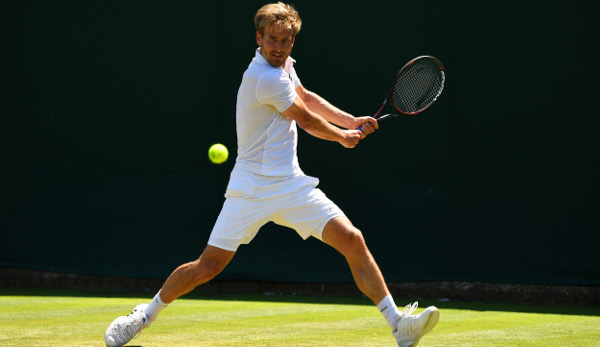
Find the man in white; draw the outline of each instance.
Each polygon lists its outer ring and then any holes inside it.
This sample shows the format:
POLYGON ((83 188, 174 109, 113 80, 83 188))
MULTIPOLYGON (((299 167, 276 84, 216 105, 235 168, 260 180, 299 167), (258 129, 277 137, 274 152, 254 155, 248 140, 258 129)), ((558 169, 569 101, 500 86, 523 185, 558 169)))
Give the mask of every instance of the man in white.
POLYGON ((107 346, 122 346, 151 324, 168 304, 219 274, 232 259, 239 245, 251 243, 261 226, 270 221, 295 229, 302 238, 315 237, 330 245, 344 255, 359 289, 375 303, 389 324, 399 346, 415 346, 423 335, 432 329, 438 321, 439 311, 434 307, 428 307, 422 314, 410 315, 417 308, 416 304, 406 306, 402 313, 398 310, 376 263, 366 245, 362 234, 343 213, 317 186, 318 179, 305 175, 299 167, 296 151, 297 143, 297 125, 313 136, 326 140, 335 141, 348 148, 352 148, 378 127, 376 120, 370 117, 355 117, 335 107, 315 93, 305 89, 297 75, 290 54, 301 25, 298 13, 292 6, 281 3, 264 5, 255 15, 256 40, 259 47, 253 60, 244 74, 238 93, 236 118, 238 153, 226 193, 226 201, 211 233, 206 249, 197 260, 180 266, 171 274, 150 304, 139 304, 130 315, 117 318, 108 328, 105 337, 107 346))

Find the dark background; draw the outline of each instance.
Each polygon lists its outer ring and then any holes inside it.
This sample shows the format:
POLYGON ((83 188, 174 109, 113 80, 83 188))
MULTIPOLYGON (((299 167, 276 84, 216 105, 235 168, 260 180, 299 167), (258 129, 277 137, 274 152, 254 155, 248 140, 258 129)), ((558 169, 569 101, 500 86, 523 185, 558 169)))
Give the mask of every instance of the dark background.
MULTIPOLYGON (((299 0, 294 2, 304 22, 293 52, 301 82, 341 108, 358 115, 369 115, 378 109, 395 72, 415 55, 432 54, 445 63, 448 84, 438 102, 420 116, 392 120, 353 150, 300 133, 299 156, 303 171, 321 179, 320 187, 361 228, 388 281, 485 281, 489 282, 600 285, 599 160, 598 113, 595 100, 599 90, 597 3, 588 2, 482 2, 478 1, 362 2, 299 0)), ((255 53, 253 15, 264 2, 154 1, 0 1, 0 267, 136 277, 165 278, 178 264, 195 259, 202 251, 223 202, 223 196, 235 155, 235 98, 242 74, 255 53), (219 142, 228 146, 233 155, 225 165, 212 165, 206 157, 209 145, 219 142)), ((303 241, 292 231, 269 223, 249 246, 243 246, 220 278, 310 282, 346 282, 353 281, 342 256, 315 239, 303 241)))

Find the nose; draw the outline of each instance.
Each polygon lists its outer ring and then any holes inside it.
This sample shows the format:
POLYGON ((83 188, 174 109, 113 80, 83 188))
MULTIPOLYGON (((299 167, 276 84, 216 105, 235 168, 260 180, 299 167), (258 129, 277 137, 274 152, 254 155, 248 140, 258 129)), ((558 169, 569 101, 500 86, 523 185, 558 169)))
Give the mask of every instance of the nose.
POLYGON ((283 46, 283 42, 279 40, 277 41, 276 41, 275 45, 275 49, 278 50, 282 50, 283 46))

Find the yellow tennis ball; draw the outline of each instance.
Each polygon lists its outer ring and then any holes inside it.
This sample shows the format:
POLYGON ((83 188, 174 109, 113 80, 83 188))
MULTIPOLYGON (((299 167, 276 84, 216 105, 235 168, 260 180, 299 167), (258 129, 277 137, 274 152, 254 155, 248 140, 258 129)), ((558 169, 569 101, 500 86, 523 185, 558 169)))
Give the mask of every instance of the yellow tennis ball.
POLYGON ((212 162, 216 164, 220 164, 224 162, 228 159, 228 150, 224 145, 220 144, 213 144, 209 149, 208 154, 209 158, 212 162))

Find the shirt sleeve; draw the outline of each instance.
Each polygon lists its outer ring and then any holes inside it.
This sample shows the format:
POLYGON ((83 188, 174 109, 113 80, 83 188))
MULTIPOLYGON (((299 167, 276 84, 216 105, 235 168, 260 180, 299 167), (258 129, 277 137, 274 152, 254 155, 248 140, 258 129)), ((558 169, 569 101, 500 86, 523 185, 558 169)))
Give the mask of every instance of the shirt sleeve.
POLYGON ((279 112, 283 112, 292 105, 297 95, 295 89, 294 84, 289 74, 283 70, 279 71, 275 70, 261 76, 256 87, 256 96, 258 101, 263 104, 272 105, 279 112))

